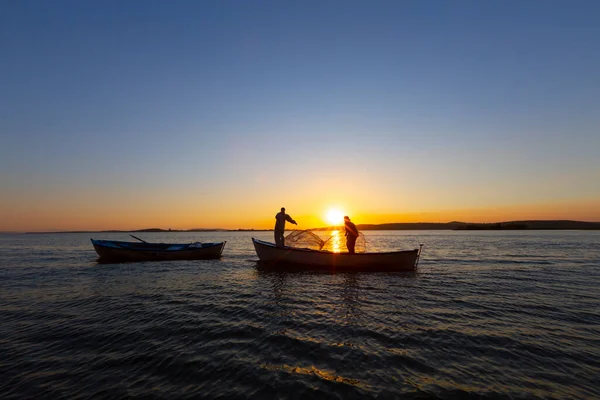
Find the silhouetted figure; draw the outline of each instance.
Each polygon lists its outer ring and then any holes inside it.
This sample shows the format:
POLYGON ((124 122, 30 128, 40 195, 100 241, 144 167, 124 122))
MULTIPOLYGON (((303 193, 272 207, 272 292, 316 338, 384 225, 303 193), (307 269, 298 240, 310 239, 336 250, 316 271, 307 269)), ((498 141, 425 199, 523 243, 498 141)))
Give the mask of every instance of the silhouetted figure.
POLYGON ((292 219, 289 215, 285 213, 285 209, 286 208, 282 207, 280 212, 275 215, 276 222, 274 230, 275 239, 275 243, 277 247, 284 247, 284 237, 285 225, 286 221, 287 221, 295 225, 297 225, 296 221, 292 219))
POLYGON ((344 216, 346 243, 348 250, 350 254, 355 254, 355 247, 356 241, 359 235, 358 230, 355 225, 355 224, 351 222, 349 216, 344 216))

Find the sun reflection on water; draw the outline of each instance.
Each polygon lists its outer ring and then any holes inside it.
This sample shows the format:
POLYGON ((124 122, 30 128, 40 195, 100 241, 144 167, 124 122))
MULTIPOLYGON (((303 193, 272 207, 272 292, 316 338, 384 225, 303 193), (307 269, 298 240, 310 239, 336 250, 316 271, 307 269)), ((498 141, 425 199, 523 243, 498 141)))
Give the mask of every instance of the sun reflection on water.
POLYGON ((340 231, 334 229, 331 233, 331 239, 330 237, 331 247, 331 251, 335 252, 336 253, 340 253, 342 248, 342 241, 340 231))

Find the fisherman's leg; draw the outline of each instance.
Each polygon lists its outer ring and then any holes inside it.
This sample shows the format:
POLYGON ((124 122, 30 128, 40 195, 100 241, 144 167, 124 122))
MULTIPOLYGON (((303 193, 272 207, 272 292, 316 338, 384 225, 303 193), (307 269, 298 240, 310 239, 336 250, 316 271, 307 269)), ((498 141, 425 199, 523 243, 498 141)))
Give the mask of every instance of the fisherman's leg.
POLYGON ((356 253, 355 252, 355 248, 356 238, 353 238, 348 241, 349 252, 352 254, 356 253))
POLYGON ((279 230, 275 230, 275 242, 277 247, 282 247, 284 246, 284 242, 283 231, 279 230))

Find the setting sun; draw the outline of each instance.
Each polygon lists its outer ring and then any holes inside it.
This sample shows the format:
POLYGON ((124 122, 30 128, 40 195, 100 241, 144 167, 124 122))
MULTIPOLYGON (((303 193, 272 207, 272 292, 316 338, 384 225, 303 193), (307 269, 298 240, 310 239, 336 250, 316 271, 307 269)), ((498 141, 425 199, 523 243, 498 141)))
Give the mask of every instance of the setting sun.
POLYGON ((326 219, 328 223, 335 226, 344 224, 343 223, 343 218, 344 214, 342 210, 336 209, 329 209, 326 215, 326 219))

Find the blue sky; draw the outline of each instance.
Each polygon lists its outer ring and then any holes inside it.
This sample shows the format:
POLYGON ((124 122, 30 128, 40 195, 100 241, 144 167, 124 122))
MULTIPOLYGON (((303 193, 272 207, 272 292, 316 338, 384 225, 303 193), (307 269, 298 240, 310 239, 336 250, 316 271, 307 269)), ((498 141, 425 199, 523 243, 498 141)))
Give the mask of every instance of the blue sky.
MULTIPOLYGON (((77 225, 96 209, 130 211, 142 198, 149 213, 175 207, 197 214, 194 224, 201 224, 211 215, 220 215, 227 224, 244 221, 248 213, 279 209, 281 203, 293 205, 307 215, 324 200, 365 215, 423 212, 557 202, 600 200, 600 51, 600 3, 593 1, 380 1, 376 2, 180 1, 11 1, 0 4, 0 124, 1 212, 7 222, 0 230, 24 226, 37 229, 34 216, 51 224, 69 223, 68 211, 77 203, 77 225), (230 208, 239 208, 242 216, 227 221, 230 208)), ((147 217, 140 225, 153 224, 147 217)))

